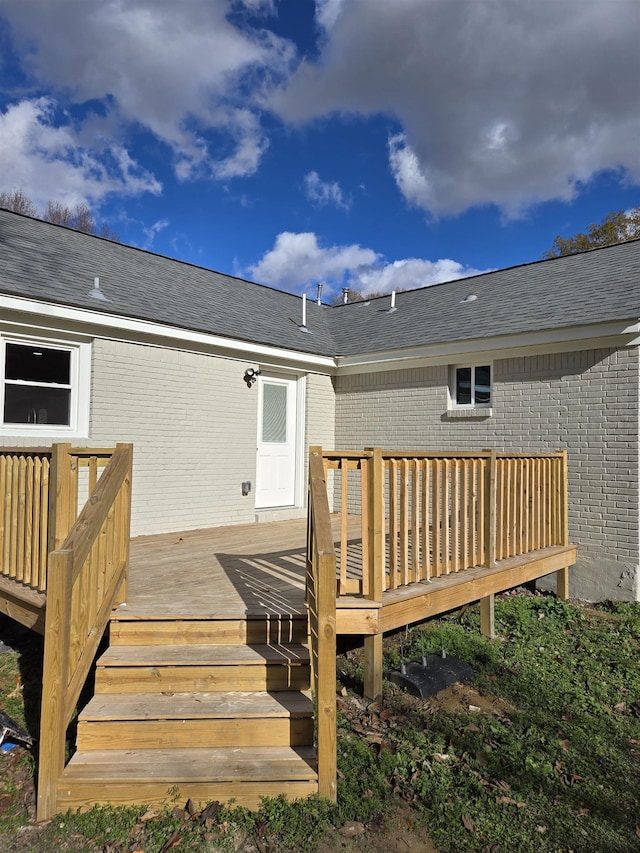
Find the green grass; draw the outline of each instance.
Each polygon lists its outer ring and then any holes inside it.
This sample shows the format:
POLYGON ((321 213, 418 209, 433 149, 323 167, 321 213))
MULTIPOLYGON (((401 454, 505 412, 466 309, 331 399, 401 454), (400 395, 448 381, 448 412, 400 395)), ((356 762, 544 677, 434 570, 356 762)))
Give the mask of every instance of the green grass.
MULTIPOLYGON (((339 662, 344 682, 356 690, 343 697, 339 719, 337 806, 315 797, 293 805, 280 798, 266 800, 256 815, 231 806, 191 816, 170 806, 153 817, 141 809, 96 808, 84 814, 61 815, 39 834, 36 851, 92 851, 98 849, 160 851, 173 839, 171 850, 226 851, 252 843, 260 850, 314 851, 328 828, 352 819, 379 826, 393 809, 394 797, 403 797, 415 811, 419 834, 430 833, 437 848, 452 853, 515 853, 520 852, 629 853, 640 850, 640 657, 640 604, 619 604, 583 608, 548 596, 513 595, 496 600, 496 641, 480 637, 478 609, 471 608, 462 615, 417 627, 385 641, 386 666, 397 666, 400 656, 419 658, 422 653, 439 652, 443 641, 448 652, 471 663, 476 674, 472 687, 483 711, 471 711, 461 688, 459 702, 417 701, 387 683, 383 705, 368 707, 356 697, 362 675, 360 654, 351 653, 339 662)), ((15 656, 1 655, 0 660, 0 705, 18 721, 23 722, 15 656)), ((20 812, 13 807, 0 814, 0 843, 15 836, 20 812)), ((370 834, 368 849, 377 850, 375 833, 370 834)))
MULTIPOLYGON (((638 801, 640 796, 640 664, 638 656, 640 635, 640 605, 618 604, 596 610, 573 606, 549 596, 511 596, 496 603, 496 627, 503 640, 488 641, 478 635, 478 611, 471 610, 461 619, 412 630, 402 640, 407 658, 440 649, 443 636, 448 653, 470 661, 476 672, 475 687, 486 697, 509 701, 509 713, 474 713, 463 707, 453 712, 416 707, 404 717, 402 727, 386 733, 393 755, 384 757, 391 784, 420 811, 436 844, 447 850, 557 851, 566 850, 615 853, 640 850, 638 801)), ((401 638, 389 648, 388 665, 396 665, 401 638)))

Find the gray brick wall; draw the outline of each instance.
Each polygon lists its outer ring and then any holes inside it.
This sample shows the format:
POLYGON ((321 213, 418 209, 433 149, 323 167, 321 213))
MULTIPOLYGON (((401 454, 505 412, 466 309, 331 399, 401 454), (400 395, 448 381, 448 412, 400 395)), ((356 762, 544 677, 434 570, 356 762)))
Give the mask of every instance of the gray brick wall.
POLYGON ((131 441, 134 445, 132 535, 254 521, 253 496, 242 497, 241 480, 255 480, 257 389, 248 390, 242 379, 246 365, 242 362, 167 349, 110 341, 95 340, 93 350, 90 432, 92 443, 109 445, 115 441, 131 441))
POLYGON ((488 448, 530 451, 567 448, 569 460, 570 537, 579 545, 579 563, 572 573, 571 594, 593 600, 608 598, 640 600, 639 485, 639 348, 618 349, 601 349, 498 360, 493 363, 493 415, 487 419, 447 417, 449 367, 442 366, 339 377, 336 387, 336 447, 348 449, 371 445, 400 449, 465 450, 488 448))

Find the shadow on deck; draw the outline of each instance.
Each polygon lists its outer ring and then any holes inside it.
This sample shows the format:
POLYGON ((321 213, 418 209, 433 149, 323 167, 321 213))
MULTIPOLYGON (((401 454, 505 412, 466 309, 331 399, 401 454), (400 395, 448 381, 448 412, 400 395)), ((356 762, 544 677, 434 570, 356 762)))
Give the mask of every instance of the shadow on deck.
MULTIPOLYGON (((233 526, 140 537, 131 540, 128 600, 117 611, 119 619, 173 618, 255 617, 265 615, 305 615, 306 519, 233 526)), ((337 634, 376 634, 431 617, 565 568, 576 560, 576 546, 554 546, 502 560, 490 568, 476 567, 384 591, 379 601, 351 594, 337 597, 337 634)), ((363 571, 358 559, 361 553, 360 518, 353 515, 349 520, 347 577, 355 577, 363 571)), ((332 526, 337 557, 340 564, 340 516, 332 516, 332 526)))

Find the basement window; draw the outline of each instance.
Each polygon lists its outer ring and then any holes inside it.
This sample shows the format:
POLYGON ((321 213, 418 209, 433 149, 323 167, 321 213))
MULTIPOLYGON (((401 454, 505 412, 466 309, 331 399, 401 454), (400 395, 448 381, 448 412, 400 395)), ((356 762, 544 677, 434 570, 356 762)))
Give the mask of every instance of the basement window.
POLYGON ((2 338, 2 385, 0 402, 2 411, 2 432, 19 435, 39 434, 44 433, 55 437, 81 433, 86 434, 88 419, 88 344, 55 344, 33 340, 2 338))

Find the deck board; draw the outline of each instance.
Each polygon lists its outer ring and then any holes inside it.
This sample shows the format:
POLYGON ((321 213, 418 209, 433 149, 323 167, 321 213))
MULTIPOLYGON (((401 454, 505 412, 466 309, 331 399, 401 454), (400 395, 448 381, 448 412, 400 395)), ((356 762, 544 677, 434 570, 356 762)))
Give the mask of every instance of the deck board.
MULTIPOLYGON (((229 619, 290 614, 305 616, 306 519, 233 526, 141 537, 131 540, 129 588, 127 602, 115 611, 119 620, 174 619, 195 620, 215 617, 229 619)), ((500 562, 492 570, 479 567, 435 578, 429 583, 416 583, 383 593, 382 602, 374 602, 351 595, 340 597, 337 604, 342 627, 349 623, 353 626, 347 633, 376 633, 384 620, 382 612, 409 606, 409 600, 434 594, 432 603, 450 589, 469 582, 469 592, 486 575, 500 574, 509 569, 532 565, 532 577, 542 575, 548 555, 565 549, 549 548, 500 562)), ((349 517, 349 575, 358 572, 355 563, 361 551, 359 517, 349 517)), ((336 549, 340 540, 340 519, 336 515, 332 519, 336 549)), ((422 619, 429 615, 431 604, 424 601, 422 619)), ((514 576, 516 584, 521 581, 517 571, 514 576)))
POLYGON ((306 519, 296 519, 282 522, 241 525, 134 538, 131 542, 129 586, 126 605, 118 609, 119 616, 126 618, 172 617, 195 618, 225 617, 229 618, 268 614, 306 614, 304 596, 306 519))

